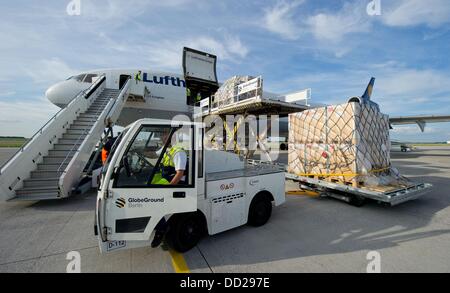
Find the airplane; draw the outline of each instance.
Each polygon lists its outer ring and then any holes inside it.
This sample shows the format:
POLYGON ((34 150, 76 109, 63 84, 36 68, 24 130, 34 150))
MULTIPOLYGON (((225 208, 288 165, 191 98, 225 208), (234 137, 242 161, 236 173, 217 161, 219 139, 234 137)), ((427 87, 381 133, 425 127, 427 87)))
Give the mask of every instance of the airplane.
POLYGON ((125 126, 141 118, 150 117, 158 119, 165 119, 181 114, 187 114, 192 108, 193 104, 188 101, 186 94, 186 83, 183 75, 179 74, 138 69, 103 69, 83 72, 68 78, 49 87, 46 91, 45 95, 48 100, 55 105, 61 108, 65 107, 77 94, 84 90, 88 89, 95 80, 104 74, 107 80, 106 87, 113 89, 120 89, 130 76, 134 78, 137 73, 141 71, 141 80, 133 81, 127 102, 116 123, 119 126, 125 126))
MULTIPOLYGON (((45 95, 48 100, 59 107, 64 107, 80 92, 87 89, 100 76, 105 75, 107 79, 106 88, 120 89, 130 76, 134 79, 130 91, 129 97, 116 123, 119 126, 125 126, 139 119, 149 117, 160 119, 172 118, 178 115, 191 115, 196 101, 186 95, 187 82, 185 78, 186 74, 173 73, 139 69, 104 69, 83 72, 51 86, 47 90, 45 95), (140 79, 135 81, 135 75, 140 72, 140 79)), ((390 117, 390 125, 417 124, 422 132, 424 132, 426 123, 445 122, 450 122, 450 115, 422 115, 418 116, 410 116, 390 117)), ((349 98, 349 102, 371 103, 377 106, 371 99, 375 78, 372 77, 362 96, 349 98)), ((282 117, 279 121, 279 138, 288 138, 288 120, 282 117)), ((206 97, 215 92, 220 85, 217 81, 206 86, 202 84, 202 97, 206 97)), ((277 97, 281 95, 263 91, 263 97, 277 97)), ((287 142, 281 142, 280 150, 287 149, 287 142)), ((215 63, 213 70, 215 75, 215 63)))
POLYGON ((413 145, 407 143, 394 140, 391 140, 391 152, 399 152, 397 151, 406 152, 410 152, 416 149, 413 145))

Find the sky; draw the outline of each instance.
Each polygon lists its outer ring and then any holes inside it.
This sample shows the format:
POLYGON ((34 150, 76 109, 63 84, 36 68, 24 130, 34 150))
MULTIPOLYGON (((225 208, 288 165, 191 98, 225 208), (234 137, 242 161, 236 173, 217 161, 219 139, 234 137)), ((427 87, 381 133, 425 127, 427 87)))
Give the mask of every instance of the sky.
MULTIPOLYGON (((345 103, 349 97, 362 95, 371 76, 376 78, 372 99, 379 104, 383 112, 392 116, 450 114, 450 0, 337 0, 333 1, 317 0, 280 1, 248 0, 211 1, 201 0, 166 0, 162 1, 120 0, 76 0, 32 1, 1 1, 0 36, 0 135, 30 136, 59 110, 43 96, 49 86, 74 74, 86 70, 105 68, 138 68, 182 73, 181 62, 182 47, 186 46, 210 52, 218 56, 218 76, 221 82, 234 75, 263 75, 265 90, 284 93, 311 87, 313 102, 326 104, 345 103), (74 1, 80 3, 79 15, 68 15, 67 6, 74 1)), ((450 123, 428 124, 423 135, 416 125, 397 127, 390 132, 393 139, 405 141, 450 141, 450 123)))

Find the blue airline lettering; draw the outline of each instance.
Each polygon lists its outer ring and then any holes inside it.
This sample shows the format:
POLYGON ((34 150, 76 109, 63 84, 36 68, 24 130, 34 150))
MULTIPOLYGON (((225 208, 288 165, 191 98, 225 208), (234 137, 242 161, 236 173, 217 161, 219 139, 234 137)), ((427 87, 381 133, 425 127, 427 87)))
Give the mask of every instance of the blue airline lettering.
POLYGON ((159 77, 154 75, 151 79, 150 79, 147 73, 143 73, 143 81, 145 82, 158 84, 169 85, 169 81, 170 81, 170 85, 175 86, 182 87, 186 87, 185 81, 181 79, 178 77, 169 76, 159 77))

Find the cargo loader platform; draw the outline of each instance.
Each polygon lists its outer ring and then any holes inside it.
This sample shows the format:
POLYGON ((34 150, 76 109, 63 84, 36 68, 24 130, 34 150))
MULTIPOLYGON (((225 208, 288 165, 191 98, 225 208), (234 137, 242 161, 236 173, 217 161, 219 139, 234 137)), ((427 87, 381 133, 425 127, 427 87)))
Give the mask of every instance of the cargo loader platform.
MULTIPOLYGON (((367 198, 377 202, 393 206, 412 200, 416 199, 426 194, 432 190, 433 185, 428 183, 418 183, 412 182, 407 186, 380 186, 374 187, 372 188, 368 186, 355 187, 351 186, 308 177, 285 172, 285 178, 299 183, 299 189, 315 191, 319 193, 321 197, 330 197, 344 201, 355 206, 362 206, 367 198)), ((287 169, 285 165, 271 162, 263 162, 256 160, 247 160, 248 164, 268 164, 275 165, 282 170, 286 170, 287 169)))
POLYGON ((406 187, 392 187, 388 188, 384 191, 377 189, 372 189, 369 187, 354 187, 318 179, 295 175, 290 173, 286 173, 286 179, 290 179, 299 183, 302 188, 305 188, 320 192, 321 196, 326 196, 342 200, 356 206, 360 206, 364 203, 365 199, 371 199, 380 203, 384 203, 392 206, 400 204, 404 202, 416 199, 432 190, 432 184, 426 183, 411 183, 411 185, 406 187))

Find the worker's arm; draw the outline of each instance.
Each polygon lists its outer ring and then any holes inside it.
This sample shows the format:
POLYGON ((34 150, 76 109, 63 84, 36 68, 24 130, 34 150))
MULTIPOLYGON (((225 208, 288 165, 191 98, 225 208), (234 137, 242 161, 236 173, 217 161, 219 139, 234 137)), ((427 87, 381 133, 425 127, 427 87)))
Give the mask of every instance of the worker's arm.
POLYGON ((171 185, 175 185, 179 183, 182 179, 183 178, 187 163, 187 156, 186 154, 183 150, 182 152, 178 152, 175 154, 173 159, 175 167, 176 173, 170 183, 171 185))
POLYGON ((172 180, 171 179, 170 185, 177 185, 184 175, 184 170, 177 170, 175 175, 172 180))

